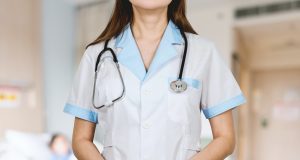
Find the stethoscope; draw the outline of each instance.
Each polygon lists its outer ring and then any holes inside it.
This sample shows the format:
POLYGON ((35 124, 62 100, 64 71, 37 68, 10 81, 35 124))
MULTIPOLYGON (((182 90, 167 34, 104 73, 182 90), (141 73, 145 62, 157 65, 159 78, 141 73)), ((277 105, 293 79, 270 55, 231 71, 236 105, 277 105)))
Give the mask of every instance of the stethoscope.
MULTIPOLYGON (((101 51, 97 57, 97 58, 95 66, 95 73, 93 89, 93 93, 92 100, 93 106, 97 109, 99 109, 105 106, 106 106, 110 105, 119 100, 124 96, 125 92, 125 87, 124 82, 120 69, 117 57, 115 53, 112 48, 108 47, 108 43, 110 39, 109 39, 105 41, 105 42, 103 50, 101 51), (108 51, 111 54, 114 62, 118 71, 120 80, 121 80, 122 86, 123 88, 120 96, 112 100, 111 101, 111 102, 101 105, 96 105, 95 102, 95 93, 97 82, 97 76, 99 71, 98 68, 99 63, 102 61, 101 58, 104 53, 108 51)), ((183 30, 184 29, 180 29, 180 32, 184 40, 184 49, 180 67, 180 71, 177 79, 171 82, 170 85, 171 90, 172 90, 176 93, 180 93, 185 91, 187 88, 187 83, 182 80, 182 78, 184 67, 186 57, 187 53, 188 43, 187 38, 183 30)))

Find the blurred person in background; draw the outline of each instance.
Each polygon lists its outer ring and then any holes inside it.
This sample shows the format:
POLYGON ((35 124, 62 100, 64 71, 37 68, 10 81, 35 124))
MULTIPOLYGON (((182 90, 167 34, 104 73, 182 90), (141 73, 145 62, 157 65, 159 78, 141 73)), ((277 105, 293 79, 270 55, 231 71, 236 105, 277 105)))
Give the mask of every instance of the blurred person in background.
POLYGON ((54 134, 51 138, 50 143, 49 141, 49 146, 52 154, 51 159, 52 160, 70 160, 72 156, 71 156, 72 154, 71 147, 70 143, 64 135, 60 134, 54 134))

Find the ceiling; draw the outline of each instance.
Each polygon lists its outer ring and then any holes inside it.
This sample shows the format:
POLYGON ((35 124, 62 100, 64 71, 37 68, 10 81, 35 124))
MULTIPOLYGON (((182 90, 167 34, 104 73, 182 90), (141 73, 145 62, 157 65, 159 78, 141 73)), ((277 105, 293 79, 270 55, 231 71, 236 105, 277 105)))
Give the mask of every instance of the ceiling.
POLYGON ((270 23, 259 24, 240 27, 236 29, 238 36, 239 40, 236 44, 242 45, 243 51, 245 56, 249 58, 245 59, 252 69, 268 69, 283 68, 300 67, 300 18, 295 19, 291 19, 283 21, 270 23))
POLYGON ((245 26, 238 29, 240 35, 247 51, 252 54, 274 54, 282 52, 288 53, 286 52, 300 51, 300 19, 298 20, 291 20, 273 23, 265 24, 261 24, 253 26, 245 26))

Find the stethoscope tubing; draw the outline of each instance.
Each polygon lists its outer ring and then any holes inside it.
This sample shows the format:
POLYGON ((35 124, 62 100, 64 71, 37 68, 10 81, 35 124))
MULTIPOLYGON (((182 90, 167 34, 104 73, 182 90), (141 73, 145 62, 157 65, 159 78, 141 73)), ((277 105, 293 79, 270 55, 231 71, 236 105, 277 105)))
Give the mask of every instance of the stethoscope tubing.
MULTIPOLYGON (((121 94, 122 95, 117 98, 113 100, 112 99, 112 103, 121 99, 125 94, 125 86, 124 82, 120 69, 117 57, 115 53, 112 48, 108 47, 108 42, 109 44, 110 39, 105 40, 104 49, 98 54, 95 66, 95 73, 93 89, 92 103, 94 107, 94 108, 99 109, 107 105, 104 105, 106 104, 100 106, 96 106, 94 101, 95 99, 95 93, 98 70, 98 66, 101 60, 102 55, 107 51, 109 51, 113 57, 113 61, 114 61, 116 66, 122 83, 123 89, 121 94)), ((177 85, 180 87, 184 86, 185 84, 185 88, 183 91, 186 89, 186 83, 183 84, 182 77, 184 69, 186 58, 188 46, 188 41, 183 29, 180 28, 180 32, 184 40, 184 49, 180 67, 179 74, 177 80, 173 81, 175 86, 177 85)), ((178 90, 175 92, 183 92, 178 90)))
POLYGON ((187 53, 188 44, 187 40, 188 41, 186 36, 183 30, 184 29, 180 29, 180 32, 184 40, 184 50, 181 63, 180 67, 180 71, 178 77, 179 80, 182 80, 182 77, 184 69, 185 62, 187 53))

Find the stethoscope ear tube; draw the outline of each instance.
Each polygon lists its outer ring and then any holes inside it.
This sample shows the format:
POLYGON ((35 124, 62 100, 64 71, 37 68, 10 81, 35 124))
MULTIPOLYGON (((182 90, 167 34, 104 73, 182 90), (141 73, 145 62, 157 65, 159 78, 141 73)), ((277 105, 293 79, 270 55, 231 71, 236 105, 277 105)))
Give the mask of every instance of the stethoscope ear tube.
POLYGON ((180 80, 182 80, 182 77, 184 69, 185 61, 187 53, 188 44, 186 34, 185 36, 184 30, 180 28, 180 32, 184 40, 184 50, 182 59, 181 63, 180 70, 178 78, 180 80))
POLYGON ((116 64, 118 61, 116 55, 112 49, 113 48, 108 48, 107 46, 110 39, 109 39, 105 41, 104 49, 100 52, 97 58, 95 66, 95 72, 97 72, 98 65, 102 56, 106 51, 110 51, 111 52, 113 57, 113 60, 116 64))
POLYGON ((109 39, 105 41, 105 44, 103 49, 99 54, 97 58, 97 60, 95 66, 95 75, 94 79, 93 90, 92 101, 94 108, 99 109, 108 105, 105 104, 100 106, 96 106, 95 103, 95 95, 96 87, 98 72, 98 65, 102 56, 106 51, 110 51, 111 55, 113 56, 113 60, 115 63, 116 67, 118 71, 119 77, 121 80, 122 85, 123 89, 121 95, 115 99, 113 99, 110 103, 110 104, 115 102, 123 98, 125 94, 125 86, 123 78, 121 74, 120 69, 116 55, 112 48, 108 48, 108 43, 110 39, 109 39))
POLYGON ((185 34, 183 29, 181 28, 180 27, 180 32, 184 40, 184 50, 181 62, 180 69, 179 73, 178 78, 170 83, 170 87, 175 93, 179 93, 184 92, 187 88, 187 84, 186 82, 182 80, 182 77, 184 69, 185 61, 187 53, 188 43, 187 38, 185 34))

